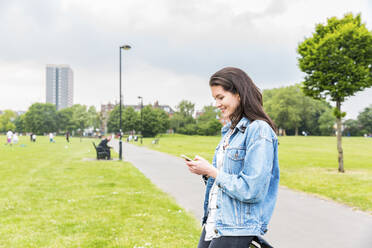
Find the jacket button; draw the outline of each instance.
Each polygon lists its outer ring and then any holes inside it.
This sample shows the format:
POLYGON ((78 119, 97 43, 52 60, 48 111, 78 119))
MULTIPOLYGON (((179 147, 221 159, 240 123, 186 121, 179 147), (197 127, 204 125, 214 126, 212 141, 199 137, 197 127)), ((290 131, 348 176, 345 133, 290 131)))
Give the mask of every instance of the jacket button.
POLYGON ((218 230, 216 229, 214 230, 216 234, 218 234, 218 230))

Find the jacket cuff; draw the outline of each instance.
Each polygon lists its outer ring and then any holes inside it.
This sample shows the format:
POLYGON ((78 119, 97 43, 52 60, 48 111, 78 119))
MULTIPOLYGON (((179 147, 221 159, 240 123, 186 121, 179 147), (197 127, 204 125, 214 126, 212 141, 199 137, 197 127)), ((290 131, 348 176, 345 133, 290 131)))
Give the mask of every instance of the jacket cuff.
POLYGON ((216 178, 216 183, 218 187, 222 189, 226 183, 229 179, 229 175, 221 170, 219 170, 216 178))

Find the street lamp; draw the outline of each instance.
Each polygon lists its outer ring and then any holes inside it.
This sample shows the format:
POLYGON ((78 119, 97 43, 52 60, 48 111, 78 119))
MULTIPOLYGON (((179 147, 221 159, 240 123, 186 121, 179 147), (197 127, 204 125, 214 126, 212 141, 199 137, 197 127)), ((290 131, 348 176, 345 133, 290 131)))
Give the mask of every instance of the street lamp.
POLYGON ((142 113, 143 105, 143 97, 139 96, 138 95, 138 99, 141 99, 141 113, 140 111, 141 119, 141 139, 140 141, 142 145, 143 130, 143 117, 142 113))
POLYGON ((127 45, 124 45, 119 47, 119 52, 120 56, 119 61, 119 68, 120 66, 119 72, 120 90, 119 88, 120 94, 120 107, 119 105, 120 113, 120 132, 119 149, 119 160, 122 160, 122 91, 121 87, 122 83, 122 68, 121 61, 122 61, 121 57, 121 53, 122 49, 127 50, 131 49, 131 46, 127 45))

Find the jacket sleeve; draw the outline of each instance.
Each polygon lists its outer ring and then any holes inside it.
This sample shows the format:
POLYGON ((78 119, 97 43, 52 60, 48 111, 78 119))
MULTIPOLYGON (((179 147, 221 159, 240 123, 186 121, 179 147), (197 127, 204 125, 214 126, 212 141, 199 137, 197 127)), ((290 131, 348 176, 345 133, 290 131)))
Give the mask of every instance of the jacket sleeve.
POLYGON ((231 197, 243 202, 252 203, 263 200, 268 190, 273 165, 274 153, 273 140, 259 135, 258 138, 248 146, 245 155, 243 168, 238 175, 229 174, 220 170, 216 179, 216 184, 220 189, 231 197))

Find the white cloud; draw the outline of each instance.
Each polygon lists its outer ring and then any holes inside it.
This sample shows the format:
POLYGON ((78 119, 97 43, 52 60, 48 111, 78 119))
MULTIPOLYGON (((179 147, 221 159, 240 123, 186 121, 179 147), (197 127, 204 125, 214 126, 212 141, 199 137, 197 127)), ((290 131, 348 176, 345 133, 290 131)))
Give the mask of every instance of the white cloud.
MULTIPOLYGON (((362 13, 362 17, 370 29, 372 24, 371 5, 368 0, 345 1, 329 0, 228 0, 184 1, 162 0, 153 1, 137 0, 108 0, 103 2, 98 0, 65 0, 35 1, 16 0, 0 2, 0 33, 4 34, 0 40, 0 67, 1 97, 0 108, 27 109, 31 102, 45 100, 45 65, 49 63, 62 64, 70 64, 75 74, 75 103, 95 105, 118 99, 118 49, 123 42, 131 44, 134 48, 124 55, 124 95, 126 103, 138 103, 137 96, 141 93, 146 103, 159 100, 161 104, 176 105, 182 98, 196 102, 198 107, 211 102, 208 86, 208 77, 223 66, 235 66, 244 69, 261 88, 277 87, 301 82, 303 74, 298 70, 296 48, 299 43, 313 32, 316 23, 325 22, 327 17, 335 15, 341 17, 345 12, 362 13), (18 97, 5 97, 4 92, 12 92, 18 90, 18 97)), ((362 94, 351 98, 345 105, 345 109, 351 104, 350 112, 356 113, 372 102, 372 91, 366 91, 367 97, 362 94)))

